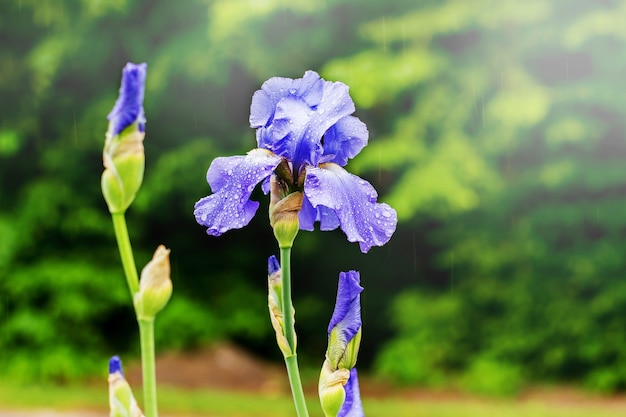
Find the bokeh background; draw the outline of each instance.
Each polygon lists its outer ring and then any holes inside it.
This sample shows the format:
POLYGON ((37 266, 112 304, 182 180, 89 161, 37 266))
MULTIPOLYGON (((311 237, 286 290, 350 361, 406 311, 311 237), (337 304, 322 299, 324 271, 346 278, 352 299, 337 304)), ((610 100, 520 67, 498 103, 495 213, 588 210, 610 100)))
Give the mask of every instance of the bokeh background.
POLYGON ((144 265, 160 242, 172 249, 174 297, 157 321, 157 347, 160 351, 197 349, 228 339, 269 360, 280 361, 266 307, 266 259, 277 251, 267 219, 267 198, 257 189, 253 197, 263 204, 251 225, 218 238, 208 236, 192 217, 193 203, 210 192, 204 176, 213 157, 243 153, 255 146, 254 131, 247 126, 251 96, 271 76, 300 77, 308 69, 349 85, 357 113, 370 130, 370 144, 347 167, 370 182, 398 212, 399 228, 389 244, 364 255, 339 232, 301 232, 293 250, 293 286, 301 362, 312 369, 321 365, 339 271, 357 269, 362 275, 364 332, 359 368, 369 374, 400 383, 436 387, 454 385, 479 393, 508 394, 531 384, 574 384, 595 391, 610 392, 626 390, 626 136, 624 123, 626 86, 626 3, 618 0, 445 0, 316 0, 53 0, 13 0, 0 2, 0 376, 23 381, 74 381, 103 373, 102 365, 111 354, 138 356, 137 331, 107 209, 100 192, 101 156, 107 115, 116 99, 122 66, 127 62, 148 62, 145 182, 127 217, 138 265, 144 265))

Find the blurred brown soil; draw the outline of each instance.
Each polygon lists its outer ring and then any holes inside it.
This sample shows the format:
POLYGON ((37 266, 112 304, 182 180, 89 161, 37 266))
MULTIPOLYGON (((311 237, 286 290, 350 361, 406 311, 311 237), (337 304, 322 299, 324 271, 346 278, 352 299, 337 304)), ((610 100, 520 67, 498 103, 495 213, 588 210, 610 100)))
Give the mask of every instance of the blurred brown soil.
MULTIPOLYGON (((157 377, 160 386, 166 386, 191 389, 207 388, 277 394, 277 393, 290 394, 285 368, 279 363, 267 362, 236 346, 228 343, 222 343, 195 352, 183 353, 167 353, 157 358, 157 377)), ((479 397, 452 389, 437 390, 411 387, 399 387, 360 375, 360 387, 362 396, 366 398, 387 398, 392 397, 418 401, 452 401, 456 400, 475 401, 495 401, 492 397, 479 397)), ((602 396, 584 392, 579 389, 566 387, 537 387, 525 391, 516 398, 503 401, 539 402, 556 406, 578 404, 622 408, 626 407, 626 395, 602 396)), ((141 384, 140 363, 134 363, 128 368, 126 375, 131 384, 141 384)), ((317 391, 316 381, 305 385, 305 390, 313 394, 317 391)))
MULTIPOLYGON (((157 357, 156 362, 157 379, 160 386, 167 386, 192 389, 203 388, 209 388, 273 393, 278 392, 289 392, 289 387, 285 370, 276 364, 269 363, 232 344, 222 343, 193 352, 166 353, 157 357)), ((124 373, 132 386, 141 384, 141 370, 140 363, 132 363, 124 373)))

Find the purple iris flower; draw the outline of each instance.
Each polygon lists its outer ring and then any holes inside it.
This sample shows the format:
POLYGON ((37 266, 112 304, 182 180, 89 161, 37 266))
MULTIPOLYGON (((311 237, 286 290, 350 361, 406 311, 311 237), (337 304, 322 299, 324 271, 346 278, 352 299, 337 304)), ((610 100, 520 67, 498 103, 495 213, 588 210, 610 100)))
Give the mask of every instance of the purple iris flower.
POLYGON ((115 136, 137 121, 139 131, 144 133, 145 123, 146 121, 143 106, 144 95, 147 65, 146 63, 139 64, 127 63, 122 72, 122 79, 120 88, 118 98, 113 108, 106 118, 110 121, 109 131, 111 136, 115 136))
POLYGON ((377 193, 371 184, 343 169, 349 160, 358 154, 367 143, 368 133, 365 124, 351 114, 356 110, 348 92, 348 88, 344 83, 324 81, 316 72, 307 71, 301 79, 277 78, 268 79, 253 95, 250 118, 251 127, 256 128, 257 147, 244 156, 221 157, 214 160, 207 173, 207 180, 214 194, 197 201, 194 214, 198 223, 207 227, 207 234, 218 236, 229 230, 245 227, 256 213, 259 203, 249 199, 257 184, 263 182, 263 189, 266 194, 270 191, 269 178, 274 175, 284 193, 303 192, 302 207, 298 214, 299 229, 313 231, 315 221, 320 222, 320 230, 332 230, 340 226, 350 242, 359 242, 362 253, 374 246, 381 246, 388 242, 396 228, 397 214, 389 205, 377 202, 377 193))
POLYGON ((353 368, 350 373, 350 376, 344 388, 346 395, 344 403, 336 417, 364 417, 364 411, 362 405, 356 368, 353 368))

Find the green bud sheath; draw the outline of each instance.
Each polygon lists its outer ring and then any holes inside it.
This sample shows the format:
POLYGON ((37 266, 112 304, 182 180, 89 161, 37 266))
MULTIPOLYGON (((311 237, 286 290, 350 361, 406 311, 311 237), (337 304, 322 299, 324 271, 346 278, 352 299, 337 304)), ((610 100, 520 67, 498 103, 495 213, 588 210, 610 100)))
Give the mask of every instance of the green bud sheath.
POLYGON ((134 296, 135 309, 139 320, 153 320, 158 312, 165 307, 171 296, 172 292, 172 282, 170 276, 170 265, 169 258, 170 250, 161 244, 156 250, 151 261, 146 265, 142 271, 139 285, 140 289, 134 296))
MULTIPOLYGON (((282 285, 282 271, 279 270, 268 276, 268 305, 271 322, 276 334, 277 343, 281 351, 286 358, 295 354, 296 341, 295 330, 293 328, 294 340, 294 348, 292 351, 285 334, 284 309, 281 301, 282 285)), ((290 306, 292 317, 295 317, 295 310, 292 305, 290 306)), ((295 319, 290 322, 294 323, 295 319)))
POLYGON ((105 169, 102 175, 101 182, 103 195, 111 213, 123 213, 132 203, 142 183, 144 174, 145 160, 143 141, 145 134, 138 130, 137 124, 133 124, 116 136, 107 136, 103 152, 103 162, 105 169))
POLYGON ((279 248, 291 248, 299 230, 298 214, 302 206, 303 194, 300 192, 295 192, 288 195, 270 207, 270 223, 273 228, 274 234, 279 244, 279 248))
POLYGON ((344 387, 350 376, 350 371, 346 369, 333 369, 332 364, 327 360, 325 360, 320 375, 318 390, 321 406, 326 417, 336 417, 344 403, 346 395, 344 387))
POLYGON ((109 375, 109 391, 110 417, 144 417, 136 402, 129 385, 121 373, 116 373, 109 375))
POLYGON ((357 359, 361 340, 362 332, 362 328, 359 329, 355 336, 348 343, 344 352, 339 362, 338 367, 345 369, 350 370, 356 366, 357 359))

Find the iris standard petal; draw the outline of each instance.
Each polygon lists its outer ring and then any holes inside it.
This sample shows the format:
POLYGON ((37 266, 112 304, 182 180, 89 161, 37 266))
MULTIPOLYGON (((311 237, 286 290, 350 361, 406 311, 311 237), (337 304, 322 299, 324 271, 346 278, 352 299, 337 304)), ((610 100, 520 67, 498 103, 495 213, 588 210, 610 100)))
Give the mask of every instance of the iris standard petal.
POLYGON ((143 132, 146 121, 143 106, 147 64, 144 63, 140 64, 127 63, 122 72, 122 79, 120 88, 118 98, 113 108, 106 118, 110 121, 110 132, 111 136, 117 135, 133 123, 138 122, 138 129, 143 132))
POLYGON ((338 417, 364 417, 364 413, 361 400, 357 372, 356 368, 353 368, 350 373, 350 376, 344 388, 346 395, 344 403, 337 416, 338 417))
POLYGON ((335 308, 328 327, 328 335, 334 329, 338 330, 342 336, 342 340, 346 343, 352 339, 360 329, 362 324, 361 320, 360 293, 364 290, 360 285, 360 274, 356 271, 349 271, 347 272, 341 272, 339 276, 339 281, 335 308))
MULTIPOLYGON (((261 89, 254 94, 251 106, 250 125, 257 129, 257 143, 260 148, 267 149, 290 160, 297 175, 304 164, 317 166, 323 153, 322 135, 340 120, 354 112, 354 104, 348 93, 348 86, 339 82, 329 82, 322 79, 314 71, 307 71, 302 78, 293 80, 275 77, 265 82, 261 89)), ((356 124, 348 122, 351 131, 356 124)), ((358 151, 363 146, 357 144, 358 151)), ((347 130, 340 128, 340 133, 347 130)))
POLYGON ((207 227, 207 233, 214 236, 218 236, 229 230, 243 227, 248 224, 258 209, 259 203, 250 200, 250 196, 256 185, 270 175, 280 162, 281 158, 264 149, 254 149, 245 156, 237 156, 216 158, 211 164, 207 173, 207 180, 214 194, 199 200, 194 206, 194 214, 198 223, 207 227))
POLYGON ((356 117, 352 116, 346 116, 328 129, 324 135, 323 142, 323 154, 320 160, 321 163, 332 162, 344 167, 349 160, 355 156, 367 145, 368 139, 368 131, 366 125, 356 117))
POLYGON ((265 127, 272 123, 276 107, 278 103, 282 98, 291 97, 302 99, 309 107, 317 106, 322 99, 323 81, 315 71, 307 71, 302 78, 294 79, 279 77, 274 77, 264 82, 260 90, 256 91, 253 95, 250 112, 250 116, 249 121, 252 128, 256 128, 265 127))
POLYGON ((359 242, 361 251, 365 253, 373 246, 381 246, 388 242, 395 230, 397 222, 397 212, 386 204, 376 202, 377 194, 374 188, 366 181, 346 171, 337 164, 329 163, 316 167, 307 167, 307 171, 304 186, 304 193, 314 209, 323 206, 333 210, 340 222, 340 226, 350 242, 359 242))
POLYGON ((348 116, 355 111, 354 104, 348 93, 348 86, 340 82, 332 82, 324 81, 323 88, 323 95, 321 101, 313 111, 309 111, 308 118, 305 128, 301 130, 302 134, 298 137, 294 137, 295 140, 294 149, 291 155, 294 167, 298 167, 305 163, 315 166, 318 165, 323 154, 322 139, 324 133, 344 117, 348 116))

